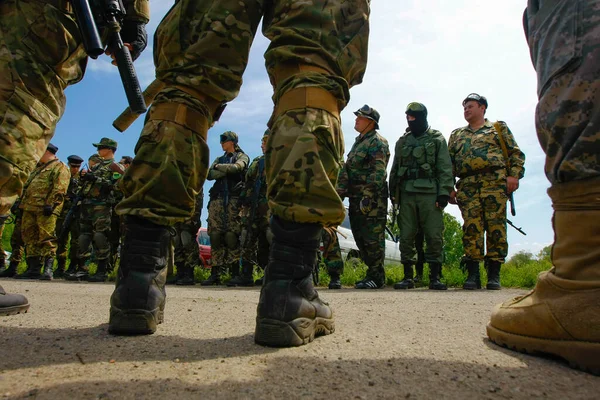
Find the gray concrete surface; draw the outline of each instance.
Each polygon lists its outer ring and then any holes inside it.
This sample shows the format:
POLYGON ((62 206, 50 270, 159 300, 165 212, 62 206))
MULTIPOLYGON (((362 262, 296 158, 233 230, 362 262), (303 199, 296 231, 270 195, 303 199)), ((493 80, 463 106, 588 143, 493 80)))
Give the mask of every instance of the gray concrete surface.
POLYGON ((494 304, 525 292, 516 290, 466 292, 461 290, 433 292, 427 290, 393 291, 321 290, 321 295, 333 305, 336 316, 336 332, 302 347, 286 349, 264 348, 253 343, 254 318, 259 289, 199 288, 169 287, 165 322, 154 335, 138 337, 116 337, 107 334, 108 304, 113 284, 99 284, 2 280, 0 284, 8 291, 26 294, 32 304, 28 314, 0 318, 0 398, 61 399, 201 399, 376 399, 380 398, 443 399, 600 399, 600 378, 574 370, 555 360, 533 357, 499 348, 486 339, 485 325, 494 304))

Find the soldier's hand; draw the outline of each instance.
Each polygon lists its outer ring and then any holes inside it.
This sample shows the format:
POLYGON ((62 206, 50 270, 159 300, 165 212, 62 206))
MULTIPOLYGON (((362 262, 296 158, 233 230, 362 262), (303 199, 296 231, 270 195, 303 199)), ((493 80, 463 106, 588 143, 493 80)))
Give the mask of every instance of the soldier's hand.
POLYGON ((447 206, 450 198, 450 196, 445 195, 441 195, 437 197, 436 202, 436 207, 443 209, 447 206))
POLYGON ((368 197, 363 197, 360 202, 360 209, 361 213, 365 214, 365 215, 371 212, 372 208, 372 200, 368 197))
POLYGON ((453 190, 452 192, 451 190, 450 196, 448 201, 450 204, 457 205, 457 201, 456 196, 457 198, 457 192, 453 190))
POLYGON ((517 190, 519 187, 519 179, 511 176, 507 177, 507 194, 510 194, 517 190))
POLYGON ((42 212, 44 216, 51 216, 53 212, 53 207, 50 205, 45 205, 43 206, 43 210, 42 212))
POLYGON ((89 172, 82 176, 82 180, 86 181, 91 182, 95 181, 97 178, 95 175, 89 172))
POLYGON ((122 39, 125 44, 127 44, 131 52, 132 60, 136 60, 147 45, 148 36, 145 27, 145 23, 139 21, 125 20, 122 27, 121 32, 122 39))

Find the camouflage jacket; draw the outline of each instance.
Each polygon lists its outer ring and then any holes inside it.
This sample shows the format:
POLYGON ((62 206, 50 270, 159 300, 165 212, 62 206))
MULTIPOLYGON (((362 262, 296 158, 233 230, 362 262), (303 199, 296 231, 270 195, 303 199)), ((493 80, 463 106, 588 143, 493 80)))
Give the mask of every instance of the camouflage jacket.
POLYGON ((347 157, 347 159, 340 173, 336 190, 339 196, 343 198, 347 197, 359 199, 363 197, 374 199, 382 198, 387 199, 388 195, 387 176, 387 166, 390 156, 388 141, 375 130, 362 135, 358 135, 347 157))
POLYGON ((267 189, 265 160, 265 156, 261 155, 253 160, 246 174, 244 186, 240 196, 241 205, 245 208, 244 213, 250 215, 251 211, 249 210, 253 210, 255 216, 266 216, 268 211, 267 189))
POLYGON ((147 24, 150 18, 150 6, 149 4, 150 0, 123 0, 123 4, 125 8, 126 12, 126 19, 131 20, 139 21, 147 24))
POLYGON ((38 166, 30 175, 25 185, 20 206, 23 210, 32 211, 41 211, 45 205, 54 206, 54 213, 60 213, 68 187, 70 174, 68 167, 58 159, 54 159, 44 164, 38 166))
POLYGON ((73 202, 77 196, 81 186, 80 187, 79 173, 70 177, 69 183, 64 203, 63 210, 63 214, 66 214, 71 207, 73 202))
POLYGON ((485 118, 485 124, 475 132, 468 126, 456 129, 451 134, 448 145, 453 168, 453 175, 461 180, 476 181, 478 175, 494 172, 497 179, 505 179, 506 175, 521 179, 524 175, 525 156, 518 146, 511 131, 504 122, 500 122, 503 136, 507 148, 510 167, 510 171, 506 171, 506 161, 498 137, 498 133, 494 127, 493 123, 485 118))
POLYGON ((453 189, 454 183, 452 173, 452 165, 445 138, 440 131, 430 128, 423 134, 416 138, 409 130, 396 142, 394 159, 390 175, 390 197, 394 197, 399 204, 400 200, 400 193, 403 191, 415 193, 422 193, 438 195, 449 195, 453 189))
POLYGON ((100 205, 112 205, 116 203, 115 193, 116 189, 115 186, 124 173, 122 166, 114 161, 114 159, 106 159, 94 166, 87 174, 92 174, 95 180, 88 180, 83 176, 81 180, 82 184, 83 204, 100 205))
POLYGON ((228 153, 216 158, 210 167, 207 180, 216 180, 209 192, 210 198, 222 198, 225 196, 238 197, 241 193, 246 172, 249 162, 249 157, 241 150, 232 153, 228 153))

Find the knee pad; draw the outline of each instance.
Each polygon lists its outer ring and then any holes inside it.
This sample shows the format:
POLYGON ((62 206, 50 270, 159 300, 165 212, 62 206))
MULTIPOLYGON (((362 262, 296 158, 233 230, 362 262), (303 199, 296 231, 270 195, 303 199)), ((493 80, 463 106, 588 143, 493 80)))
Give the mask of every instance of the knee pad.
POLYGON ((226 246, 230 249, 234 249, 237 248, 239 243, 238 239, 238 234, 229 231, 225 233, 225 242, 226 246))
POLYGON ((218 232, 213 232, 209 233, 211 248, 215 248, 217 249, 221 248, 224 244, 223 237, 222 233, 218 232))
POLYGON ((107 236, 107 232, 94 232, 93 237, 93 241, 97 248, 105 248, 109 247, 109 242, 107 236))

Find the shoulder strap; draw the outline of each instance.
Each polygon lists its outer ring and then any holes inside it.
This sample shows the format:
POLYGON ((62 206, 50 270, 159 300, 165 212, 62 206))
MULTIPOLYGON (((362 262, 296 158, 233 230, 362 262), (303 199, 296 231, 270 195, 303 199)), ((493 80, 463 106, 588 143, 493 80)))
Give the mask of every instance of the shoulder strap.
POLYGON ((502 134, 502 129, 501 125, 499 121, 495 121, 493 125, 498 135, 499 140, 505 160, 507 171, 511 170, 510 169, 510 160, 509 160, 507 147, 502 134))

